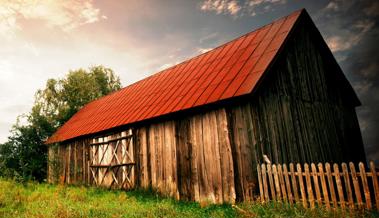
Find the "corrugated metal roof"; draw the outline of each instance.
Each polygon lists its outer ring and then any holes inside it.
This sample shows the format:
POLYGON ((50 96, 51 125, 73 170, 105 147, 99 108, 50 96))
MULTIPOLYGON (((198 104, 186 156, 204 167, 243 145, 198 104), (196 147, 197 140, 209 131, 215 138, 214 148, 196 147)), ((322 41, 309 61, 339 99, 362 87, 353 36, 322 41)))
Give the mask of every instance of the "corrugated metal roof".
POLYGON ((276 55, 294 24, 303 10, 300 10, 229 42, 210 51, 162 71, 111 94, 89 103, 80 110, 48 139, 46 143, 53 143, 63 141, 84 135, 92 134, 112 128, 196 107, 226 99, 251 93, 253 89, 276 55))

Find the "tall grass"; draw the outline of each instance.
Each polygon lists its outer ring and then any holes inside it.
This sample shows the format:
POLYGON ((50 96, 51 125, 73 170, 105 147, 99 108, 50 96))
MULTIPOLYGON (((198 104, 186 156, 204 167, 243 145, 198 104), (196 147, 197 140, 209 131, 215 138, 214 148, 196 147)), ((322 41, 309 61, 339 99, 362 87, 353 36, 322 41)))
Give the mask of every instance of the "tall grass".
POLYGON ((308 218, 315 217, 375 217, 379 214, 373 212, 361 211, 348 212, 340 211, 328 211, 322 208, 314 209, 316 210, 305 209, 300 206, 291 206, 277 203, 273 203, 262 205, 258 203, 241 203, 233 206, 228 204, 220 205, 209 205, 190 202, 176 201, 170 198, 162 197, 151 191, 136 190, 127 192, 123 191, 112 191, 93 188, 43 184, 33 183, 20 184, 11 180, 0 179, 0 217, 40 218, 44 217, 59 218, 94 217, 104 218, 139 217, 304 217, 308 218))

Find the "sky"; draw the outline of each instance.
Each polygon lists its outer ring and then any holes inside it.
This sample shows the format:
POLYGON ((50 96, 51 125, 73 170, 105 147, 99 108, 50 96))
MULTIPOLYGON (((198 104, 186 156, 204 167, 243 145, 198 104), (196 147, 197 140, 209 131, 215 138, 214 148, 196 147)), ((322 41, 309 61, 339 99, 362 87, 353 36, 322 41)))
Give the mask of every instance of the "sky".
POLYGON ((316 1, 306 0, 197 0, 106 0, 0 0, 0 143, 5 142, 9 135, 9 131, 19 115, 27 113, 31 110, 36 90, 43 88, 48 78, 62 78, 68 71, 101 64, 114 70, 125 86, 161 70, 213 48, 301 8, 306 8, 332 51, 336 59, 361 100, 362 106, 356 108, 368 159, 379 159, 379 58, 377 54, 379 33, 378 19, 379 15, 379 1, 359 0, 320 0, 316 1))

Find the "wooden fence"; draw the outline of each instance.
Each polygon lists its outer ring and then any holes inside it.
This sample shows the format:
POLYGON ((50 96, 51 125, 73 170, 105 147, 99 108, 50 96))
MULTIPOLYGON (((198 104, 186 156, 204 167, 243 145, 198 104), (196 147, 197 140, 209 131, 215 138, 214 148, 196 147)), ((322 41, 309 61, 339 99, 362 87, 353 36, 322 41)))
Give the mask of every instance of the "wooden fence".
POLYGON ((296 164, 296 170, 294 164, 290 163, 288 169, 286 164, 281 165, 279 164, 263 164, 257 167, 260 196, 261 202, 267 202, 271 200, 283 201, 291 204, 296 203, 302 203, 304 207, 314 208, 316 204, 320 206, 323 205, 327 208, 364 208, 370 209, 375 208, 379 211, 379 191, 378 178, 379 174, 376 170, 373 162, 370 162, 370 169, 366 168, 363 163, 359 163, 357 172, 355 165, 350 162, 348 167, 346 163, 342 163, 341 167, 337 164, 333 164, 333 169, 330 163, 314 165, 304 164, 303 169, 300 164, 296 164))

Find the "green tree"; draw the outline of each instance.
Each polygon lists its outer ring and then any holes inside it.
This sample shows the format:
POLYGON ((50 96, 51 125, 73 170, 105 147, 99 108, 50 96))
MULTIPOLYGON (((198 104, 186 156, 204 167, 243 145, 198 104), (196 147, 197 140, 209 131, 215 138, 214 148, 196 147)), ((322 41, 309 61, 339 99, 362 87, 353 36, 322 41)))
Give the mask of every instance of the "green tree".
POLYGON ((34 179, 40 181, 46 177, 47 159, 47 148, 44 142, 51 135, 73 115, 82 107, 89 102, 108 94, 121 88, 120 80, 111 69, 101 66, 95 66, 87 70, 81 69, 70 71, 63 79, 49 79, 46 83, 45 88, 37 91, 35 95, 35 102, 30 113, 25 116, 26 120, 26 124, 22 125, 18 122, 13 127, 7 142, 0 145, 0 175, 7 176, 17 176, 23 179, 34 179))

